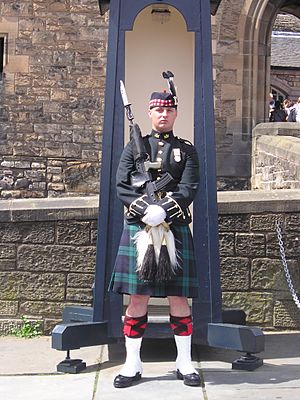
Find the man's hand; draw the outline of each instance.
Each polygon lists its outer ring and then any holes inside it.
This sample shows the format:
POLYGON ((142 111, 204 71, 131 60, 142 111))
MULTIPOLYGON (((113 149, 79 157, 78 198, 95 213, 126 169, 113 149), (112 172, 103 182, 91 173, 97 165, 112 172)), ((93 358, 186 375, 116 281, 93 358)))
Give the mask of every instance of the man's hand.
POLYGON ((166 212, 161 206, 153 204, 147 207, 144 217, 142 219, 142 223, 143 221, 146 225, 155 226, 156 226, 160 224, 164 221, 166 217, 166 212))

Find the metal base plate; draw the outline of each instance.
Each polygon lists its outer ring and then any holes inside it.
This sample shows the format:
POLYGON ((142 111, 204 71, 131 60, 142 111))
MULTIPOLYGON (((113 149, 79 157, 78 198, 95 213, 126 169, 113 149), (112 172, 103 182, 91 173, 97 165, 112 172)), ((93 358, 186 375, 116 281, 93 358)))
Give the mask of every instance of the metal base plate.
POLYGON ((242 370, 253 371, 263 365, 263 360, 255 356, 251 355, 245 355, 236 360, 232 363, 232 369, 238 370, 242 370))
POLYGON ((75 374, 80 372, 86 369, 86 363, 84 362, 80 359, 65 359, 57 365, 57 370, 58 372, 71 373, 75 374))

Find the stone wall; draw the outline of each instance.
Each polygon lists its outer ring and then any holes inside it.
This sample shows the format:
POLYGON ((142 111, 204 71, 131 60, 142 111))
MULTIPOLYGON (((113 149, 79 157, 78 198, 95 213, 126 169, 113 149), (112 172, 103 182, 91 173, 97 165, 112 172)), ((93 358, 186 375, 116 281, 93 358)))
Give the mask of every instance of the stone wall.
POLYGON ((92 286, 94 279, 97 223, 97 199, 93 197, 79 198, 63 199, 9 200, 0 203, 0 278, 0 333, 6 333, 21 322, 20 317, 25 315, 43 322, 44 333, 49 333, 55 325, 61 318, 64 306, 73 304, 90 305, 92 300, 92 286))
POLYGON ((300 123, 266 123, 260 124, 254 129, 253 134, 252 173, 252 189, 266 190, 279 189, 300 189, 300 123))
POLYGON ((0 198, 54 197, 68 195, 94 194, 99 192, 99 168, 106 68, 106 56, 108 15, 100 17, 98 0, 6 0, 0 2, 0 33, 7 35, 7 58, 0 90, 0 198))
MULTIPOLYGON (((20 324, 22 315, 42 321, 44 332, 49 333, 54 326, 61 321, 63 307, 67 305, 90 305, 92 300, 92 286, 94 278, 98 204, 98 196, 61 199, 9 200, 0 203, 0 333, 7 333, 11 328, 20 324)), ((300 289, 299 246, 300 224, 300 193, 296 191, 282 191, 272 192, 222 192, 218 193, 221 270, 221 278, 224 305, 231 307, 240 307, 247 312, 247 323, 270 329, 300 329, 300 314, 293 302, 286 283, 280 259, 275 228, 275 220, 280 217, 283 222, 287 259, 298 294, 300 289)))
POLYGON ((281 220, 286 257, 294 286, 300 299, 300 267, 299 263, 300 249, 299 243, 300 233, 300 191, 281 190, 279 191, 248 191, 219 193, 219 223, 221 270, 221 281, 224 305, 240 307, 247 313, 247 324, 266 328, 281 329, 300 329, 300 311, 295 304, 289 291, 280 255, 276 226, 276 222, 281 220))

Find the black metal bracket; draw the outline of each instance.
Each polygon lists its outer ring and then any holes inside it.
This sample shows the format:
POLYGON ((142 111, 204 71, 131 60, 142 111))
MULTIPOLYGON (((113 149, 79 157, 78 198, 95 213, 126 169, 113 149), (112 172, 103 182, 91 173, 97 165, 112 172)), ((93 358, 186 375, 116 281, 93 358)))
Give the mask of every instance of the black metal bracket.
POLYGON ((81 322, 62 324, 55 326, 52 333, 52 348, 58 350, 67 351, 66 358, 57 365, 57 371, 68 373, 78 373, 86 368, 86 363, 79 359, 70 359, 70 350, 78 348, 113 343, 117 340, 108 336, 108 324, 106 320, 102 322, 81 322))
POLYGON ((264 350, 264 335, 260 328, 254 327, 250 327, 242 325, 238 325, 222 323, 208 323, 208 342, 210 346, 214 347, 234 350, 246 353, 232 363, 232 369, 245 370, 252 371, 264 364, 263 360, 253 355, 253 354, 261 352, 264 350))

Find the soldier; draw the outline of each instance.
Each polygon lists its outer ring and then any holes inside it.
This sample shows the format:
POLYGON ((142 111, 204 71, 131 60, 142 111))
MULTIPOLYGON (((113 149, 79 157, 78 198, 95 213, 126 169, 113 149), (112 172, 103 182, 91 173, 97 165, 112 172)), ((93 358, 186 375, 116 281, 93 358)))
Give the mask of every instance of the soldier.
POLYGON ((142 375, 142 365, 140 357, 140 351, 142 340, 147 323, 147 310, 149 297, 168 297, 170 309, 170 324, 173 331, 177 349, 176 368, 177 377, 189 386, 200 386, 200 378, 191 361, 192 316, 187 298, 198 297, 198 283, 196 272, 192 237, 189 228, 191 216, 188 208, 196 195, 199 179, 199 166, 196 148, 189 142, 173 135, 173 128, 177 115, 177 99, 173 94, 166 92, 155 92, 151 95, 148 114, 152 124, 152 132, 142 139, 151 161, 158 161, 159 168, 151 170, 152 181, 157 181, 168 171, 173 179, 163 189, 156 193, 157 201, 153 205, 143 188, 132 187, 131 175, 135 172, 134 151, 134 144, 132 140, 127 144, 122 154, 117 172, 117 193, 119 198, 126 207, 124 228, 109 289, 117 293, 130 295, 130 300, 125 314, 123 330, 125 336, 126 360, 119 374, 114 380, 114 387, 121 388, 131 386, 133 382, 140 380, 142 375), (146 264, 151 271, 146 277, 142 273, 141 264, 146 264), (168 264, 173 263, 166 273, 162 273, 161 268, 168 264), (164 249, 167 261, 162 255, 164 249), (143 261, 137 261, 142 254, 143 261), (154 252, 149 251, 150 246, 154 252))

